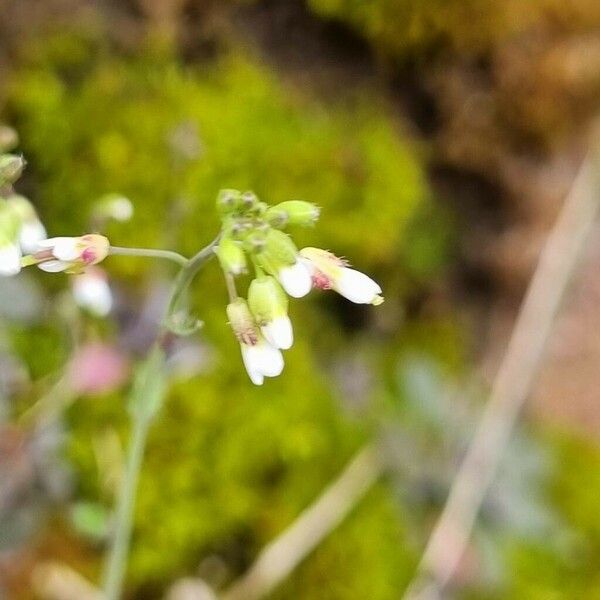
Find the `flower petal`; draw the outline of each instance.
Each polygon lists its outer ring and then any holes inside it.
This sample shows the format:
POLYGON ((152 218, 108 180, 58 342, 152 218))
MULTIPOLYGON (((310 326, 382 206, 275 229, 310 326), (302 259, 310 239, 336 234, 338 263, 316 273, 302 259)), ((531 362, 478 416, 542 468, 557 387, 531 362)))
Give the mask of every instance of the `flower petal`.
POLYGON ((36 265, 41 269, 41 270, 52 273, 64 271, 70 267, 71 263, 66 261, 56 260, 50 260, 48 261, 41 262, 36 265))
POLYGON ((243 343, 240 344, 241 348, 242 359, 247 372, 252 382, 256 385, 262 385, 264 380, 264 376, 257 367, 261 359, 259 345, 248 345, 243 343))
POLYGON ((22 224, 19 234, 19 240, 22 250, 26 253, 35 253, 39 248, 39 242, 46 238, 47 234, 43 225, 39 220, 36 219, 27 221, 22 224))
POLYGON ((293 266, 284 267, 278 271, 278 279, 282 286, 289 295, 296 298, 302 297, 308 294, 312 287, 312 281, 310 272, 304 264, 300 261, 296 261, 293 266))
POLYGON ((338 278, 333 281, 333 288, 340 294, 355 303, 362 304, 371 304, 376 301, 382 291, 380 286, 372 279, 362 272, 347 268, 343 268, 338 278))
POLYGON ((258 349, 259 354, 259 358, 257 362, 257 366, 263 375, 269 377, 276 377, 282 373, 284 366, 284 360, 281 351, 270 344, 266 340, 261 340, 254 348, 258 349))
POLYGON ((283 316, 277 317, 272 321, 263 326, 261 330, 267 342, 276 348, 287 350, 293 345, 293 330, 291 321, 287 315, 283 316))
POLYGON ((112 307, 113 301, 110 287, 102 274, 98 274, 87 272, 73 278, 73 295, 78 305, 96 315, 102 317, 108 315, 112 307))
POLYGON ((21 269, 21 252, 19 247, 15 244, 9 244, 0 247, 0 275, 5 276, 17 275, 21 269))
POLYGON ((52 248, 52 253, 58 260, 71 261, 78 259, 80 257, 79 238, 67 237, 56 238, 56 242, 52 248))

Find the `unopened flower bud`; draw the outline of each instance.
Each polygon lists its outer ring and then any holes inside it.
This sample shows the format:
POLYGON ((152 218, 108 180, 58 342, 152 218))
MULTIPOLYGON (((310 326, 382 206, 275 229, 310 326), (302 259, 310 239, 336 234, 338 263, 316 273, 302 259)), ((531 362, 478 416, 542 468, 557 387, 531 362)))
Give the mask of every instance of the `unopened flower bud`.
POLYGON ((381 287, 372 279, 362 272, 349 268, 347 261, 336 256, 330 252, 319 248, 308 247, 301 250, 300 254, 305 265, 311 274, 314 286, 324 290, 333 289, 352 302, 360 304, 371 304, 377 306, 384 302, 381 287))
POLYGON ((40 269, 49 272, 55 272, 80 273, 88 266, 97 264, 107 257, 110 247, 109 241, 106 237, 96 234, 88 234, 78 237, 57 237, 43 240, 38 243, 39 250, 33 254, 33 259, 40 269))
POLYGON ((248 304, 256 322, 261 329, 262 334, 269 343, 277 348, 284 349, 290 348, 293 342, 293 332, 291 322, 287 314, 288 302, 287 296, 277 281, 272 276, 263 276, 255 279, 251 282, 248 292, 248 304))
POLYGON ((216 202, 217 210, 223 215, 231 213, 238 209, 242 205, 241 194, 238 190, 230 189, 223 189, 219 191, 216 202))
POLYGON ((17 132, 12 128, 4 125, 0 125, 0 152, 4 152, 9 151, 16 147, 19 142, 19 138, 17 132))
POLYGON ((267 241, 266 237, 264 232, 254 230, 250 233, 246 237, 244 241, 244 248, 248 253, 253 254, 262 253, 266 247, 267 241))
POLYGON ((310 274, 304 264, 299 261, 297 248, 289 236, 279 230, 271 229, 267 235, 267 242, 264 251, 256 255, 255 260, 268 273, 276 277, 288 294, 293 297, 302 297, 310 292, 312 285, 310 274))
POLYGON ((245 299, 241 298, 237 298, 227 306, 226 310, 230 325, 236 337, 241 344, 252 345, 258 343, 259 337, 259 333, 251 312, 245 299))
POLYGON ((222 268, 227 273, 236 276, 246 272, 246 258, 244 252, 240 246, 240 244, 229 237, 224 237, 219 243, 219 244, 215 251, 216 253, 222 268))
POLYGON ((245 191, 241 196, 242 206, 244 210, 248 211, 248 210, 256 208, 259 202, 259 200, 255 193, 251 191, 245 191))
POLYGON ((265 217, 272 226, 281 228, 290 225, 311 226, 319 219, 320 209, 315 204, 303 201, 286 201, 269 208, 265 217))
POLYGON ((22 156, 10 154, 7 154, 0 156, 0 187, 6 185, 11 184, 18 180, 24 170, 26 163, 22 156))

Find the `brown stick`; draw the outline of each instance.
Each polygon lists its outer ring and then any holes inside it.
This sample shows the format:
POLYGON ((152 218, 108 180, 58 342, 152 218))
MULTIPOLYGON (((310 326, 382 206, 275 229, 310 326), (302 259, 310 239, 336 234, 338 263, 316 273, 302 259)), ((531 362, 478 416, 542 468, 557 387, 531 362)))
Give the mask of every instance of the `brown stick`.
POLYGON ((223 600, 254 600, 266 595, 290 574, 293 570, 345 517, 381 475, 384 467, 380 448, 376 445, 368 445, 357 454, 339 477, 324 492, 315 503, 310 506, 278 537, 265 547, 247 573, 231 586, 222 596, 223 600))
POLYGON ((467 452, 454 480, 445 507, 429 539, 414 580, 405 594, 405 599, 420 600, 436 598, 450 581, 465 550, 482 503, 496 472, 521 408, 532 388, 560 304, 575 268, 578 256, 593 224, 600 201, 600 178, 597 152, 587 157, 578 173, 555 225, 547 241, 521 307, 507 350, 492 387, 492 392, 467 452))

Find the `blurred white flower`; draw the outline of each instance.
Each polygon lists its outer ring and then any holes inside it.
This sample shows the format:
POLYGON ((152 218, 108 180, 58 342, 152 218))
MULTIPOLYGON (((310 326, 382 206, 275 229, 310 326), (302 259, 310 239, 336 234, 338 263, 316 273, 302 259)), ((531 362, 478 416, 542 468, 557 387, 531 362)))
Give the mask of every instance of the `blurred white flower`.
POLYGON ((111 290, 105 272, 101 269, 97 267, 90 267, 84 273, 77 275, 72 278, 72 288, 73 296, 77 304, 82 308, 99 317, 103 317, 109 314, 113 305, 113 299, 111 290))
POLYGON ((71 273, 81 273, 86 266, 94 265, 102 261, 108 254, 110 246, 108 239, 103 236, 95 234, 89 234, 79 237, 59 237, 51 238, 38 242, 38 251, 32 255, 32 264, 36 264, 41 269, 48 272, 58 272, 65 271, 71 273))

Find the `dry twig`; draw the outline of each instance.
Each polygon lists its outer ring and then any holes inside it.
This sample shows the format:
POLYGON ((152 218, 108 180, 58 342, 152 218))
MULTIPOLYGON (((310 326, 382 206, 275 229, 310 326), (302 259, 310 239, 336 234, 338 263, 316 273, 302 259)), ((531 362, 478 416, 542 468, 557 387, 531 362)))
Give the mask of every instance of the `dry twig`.
POLYGON ((404 597, 413 600, 427 600, 438 598, 451 579, 463 555, 480 508, 498 467, 521 408, 530 392, 539 368, 558 309, 574 270, 583 245, 592 227, 600 201, 600 171, 597 163, 599 159, 597 151, 588 156, 581 167, 543 251, 521 307, 508 348, 493 384, 491 394, 468 450, 454 480, 446 505, 431 535, 421 560, 416 577, 404 597))

